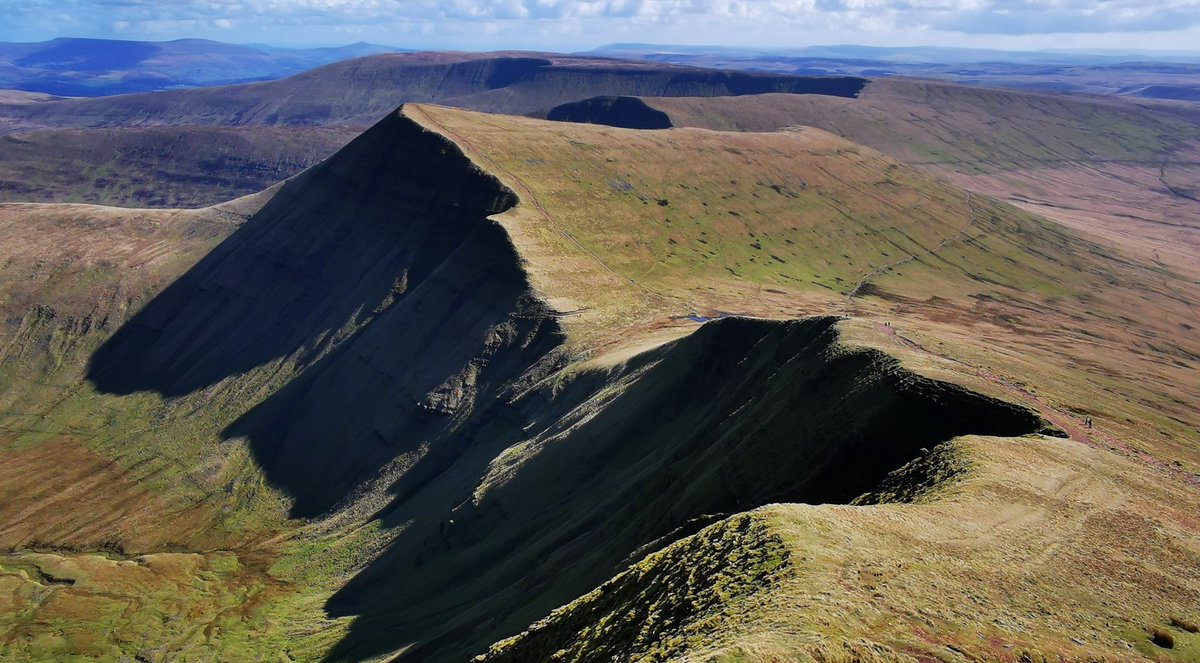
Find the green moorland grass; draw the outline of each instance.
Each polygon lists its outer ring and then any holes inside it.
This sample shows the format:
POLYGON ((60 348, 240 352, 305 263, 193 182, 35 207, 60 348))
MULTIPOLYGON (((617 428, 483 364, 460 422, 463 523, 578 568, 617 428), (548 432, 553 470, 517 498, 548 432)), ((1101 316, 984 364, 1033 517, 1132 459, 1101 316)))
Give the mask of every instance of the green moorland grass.
MULTIPOLYGON (((99 393, 82 378, 89 353, 129 316, 232 229, 227 214, 108 210, 81 206, 14 206, 0 208, 8 253, 0 268, 6 285, 3 306, 10 323, 0 341, 0 444, 6 457, 3 488, 4 502, 9 517, 0 534, 6 553, 0 560, 0 656, 5 661, 125 660, 134 654, 145 660, 260 660, 265 652, 309 652, 301 659, 313 659, 336 642, 346 623, 324 619, 321 602, 362 559, 337 552, 338 543, 314 533, 279 544, 261 544, 264 534, 279 530, 286 518, 286 498, 266 483, 242 442, 220 443, 220 423, 244 408, 244 395, 218 402, 187 398, 169 404, 151 392, 121 397, 99 393), (291 559, 312 561, 271 569, 279 545, 297 550, 291 559)), ((365 540, 373 536, 369 527, 339 538, 365 540)), ((367 552, 379 547, 365 544, 353 548, 367 552)))
POLYGON ((876 149, 904 163, 918 166, 953 180, 959 186, 999 198, 1052 219, 1146 263, 1162 262, 1190 278, 1197 278, 1195 233, 1188 231, 1200 208, 1191 190, 1200 153, 1200 130, 1186 109, 1177 105, 1121 98, 1089 97, 1010 90, 997 90, 929 81, 886 79, 871 82, 857 99, 837 99, 807 95, 781 95, 712 99, 646 99, 647 104, 668 113, 677 126, 746 131, 773 131, 796 125, 814 126, 876 149))
MULTIPOLYGON (((510 234, 539 293, 561 310, 572 347, 598 361, 551 378, 565 384, 607 370, 600 360, 654 333, 690 325, 671 318, 725 311, 772 317, 847 312, 850 339, 898 354, 910 366, 1010 399, 1016 396, 973 368, 1020 381, 1046 405, 1093 413, 1101 430, 1191 463, 1189 341, 1160 317, 1122 321, 1139 308, 1175 315, 1187 288, 1054 225, 960 190, 821 131, 734 135, 698 130, 647 133, 566 125, 422 107, 404 113, 450 138, 518 194, 522 204, 497 218, 510 234), (960 363, 916 350, 875 330, 884 321, 899 322, 901 334, 960 363)), ((843 656, 939 655, 985 636, 978 654, 1073 651, 1072 634, 1100 654, 1145 644, 1128 634, 1163 622, 1154 604, 1184 614, 1194 596, 1195 499, 1135 459, 1033 439, 972 445, 967 471, 935 467, 920 473, 962 480, 919 507, 772 507, 765 529, 756 524, 749 541, 722 524, 640 563, 610 586, 620 591, 587 595, 536 630, 546 636, 529 655, 518 638, 499 655, 540 661, 548 646, 584 661, 588 651, 667 658, 761 661, 843 656), (1120 600, 1108 613, 1094 594, 1073 598, 1067 590, 1089 581, 1120 600), (1045 569, 1048 550, 1055 583, 1042 585, 1023 580, 1045 569), (1068 634, 1058 624, 1072 609, 1081 614, 1068 634), (869 579, 882 571, 896 579, 894 590, 869 579), (965 614, 985 607, 993 623, 965 614), (1150 552, 1173 544, 1166 562, 1150 552), (1130 559, 1149 560, 1125 576, 1130 559)), ((316 659, 353 628, 348 619, 326 620, 323 602, 404 531, 372 521, 385 485, 364 490, 364 499, 309 523, 286 520, 288 499, 266 481, 242 442, 219 440, 225 421, 286 383, 292 367, 283 359, 231 378, 219 396, 102 395, 79 379, 94 346, 220 237, 219 233, 160 238, 136 246, 183 246, 178 261, 93 263, 76 260, 58 276, 59 259, 5 263, 32 286, 11 304, 19 321, 32 304, 52 302, 57 315, 33 319, 45 332, 5 337, 5 441, 15 455, 44 448, 66 434, 85 437, 88 450, 115 461, 130 486, 148 488, 168 505, 150 515, 156 547, 138 549, 138 540, 118 528, 115 541, 82 541, 82 550, 116 548, 110 558, 61 550, 24 551, 0 563, 13 608, 4 641, 14 656, 53 660, 91 654, 116 658, 142 650, 169 659, 316 659), (188 613, 211 628, 184 630, 168 616, 188 613), (142 552, 162 561, 160 574, 147 576, 138 560, 142 552)), ((115 234, 103 226, 75 240, 115 234)), ((531 460, 518 445, 514 464, 531 460)))
MULTIPOLYGON (((842 310, 863 318, 850 325, 853 339, 898 354, 913 366, 1003 397, 1020 399, 1082 430, 1084 416, 1096 419, 1097 431, 1072 434, 1133 461, 1129 476, 1178 488, 1195 478, 1200 460, 1194 404, 1200 397, 1191 378, 1200 349, 1187 331, 1197 284, 1163 266, 1133 258, 1045 220, 978 197, 954 200, 944 183, 904 170, 888 178, 888 160, 810 129, 788 137, 723 134, 692 130, 641 132, 600 127, 547 126, 528 119, 480 117, 450 109, 423 107, 405 111, 455 140, 483 167, 494 171, 521 196, 524 205, 500 218, 535 264, 534 278, 545 292, 610 307, 607 317, 588 310, 566 321, 569 329, 586 336, 592 327, 624 321, 631 325, 688 311, 733 311, 767 316, 842 310), (906 193, 919 192, 925 210, 879 194, 890 180, 904 182, 906 193), (849 299, 853 277, 823 268, 836 255, 870 286, 849 299), (756 240, 767 249, 773 241, 795 249, 780 260, 760 261, 756 240), (911 347, 877 335, 886 320, 919 345, 911 347), (786 196, 789 189, 802 212, 793 217, 766 192, 786 196), (705 259, 674 261, 685 249, 715 246, 705 259), (589 271, 577 261, 553 260, 583 250, 593 266, 589 271), (900 233, 922 242, 917 252, 893 238, 900 233), (855 202, 852 213, 834 216, 841 199, 855 202), (791 139, 789 158, 772 151, 791 139), (671 192, 686 188, 688 199, 680 204, 671 192), (749 181, 754 173, 750 193, 730 189, 749 181), (808 220, 816 231, 798 241, 808 220), (862 254, 839 250, 850 241, 862 254), (753 223, 738 224, 744 210, 753 223), (678 228, 697 229, 677 238, 678 228)), ((1158 495, 1139 505, 1135 521, 1181 533, 1185 547, 1171 552, 1184 569, 1194 560, 1194 524, 1176 508, 1179 498, 1158 495), (1159 510, 1169 503, 1173 524, 1161 525, 1159 510)), ((1144 601, 1121 616, 1143 630, 1160 618, 1144 601)), ((1194 588, 1184 589, 1189 571, 1173 570, 1174 600, 1186 603, 1194 588)), ((1033 593, 1043 602, 1071 601, 1048 587, 1033 593)), ((1104 149, 1143 158, 1139 147, 1115 143, 1104 149)), ((1089 629, 1112 617, 1089 613, 1089 629)), ((1100 599, 1092 595, 1077 606, 1094 609, 1100 599)), ((1145 638, 1126 640, 1141 651, 1145 638)), ((1027 648, 1036 652, 1036 639, 1024 639, 1027 648)), ((1163 147, 1148 141, 1151 153, 1163 147)))
POLYGON ((667 112, 675 126, 747 131, 775 131, 795 124, 820 128, 874 148, 910 164, 931 164, 973 175, 1067 163, 1105 161, 1158 164, 1168 160, 1176 149, 1200 140, 1200 131, 1196 125, 1153 105, 1140 105, 1124 100, 971 87, 930 81, 873 80, 857 99, 790 95, 763 95, 754 97, 647 99, 649 105, 667 112))
MULTIPOLYGON (((1196 561, 1195 539, 1176 539, 1169 533, 1187 525, 1196 498, 1181 486, 1153 482, 1134 462, 1068 441, 1030 437, 1007 440, 965 437, 936 453, 968 462, 968 469, 922 504, 883 503, 868 507, 773 505, 726 520, 647 558, 588 595, 557 610, 516 637, 496 644, 480 661, 605 661, 613 650, 633 661, 699 661, 727 663, 962 660, 1029 661, 1197 661, 1197 636, 1170 621, 1177 611, 1194 614, 1196 590, 1187 578, 1196 561), (760 559, 786 559, 765 576, 746 553, 688 555, 699 548, 724 553, 718 543, 751 517, 760 559), (674 605, 684 616, 661 618, 651 613, 632 634, 625 624, 642 616, 645 605, 674 605), (1155 630, 1171 634, 1175 646, 1168 650, 1151 642, 1155 630), (707 587, 715 579, 747 590, 728 593, 707 587), (1149 539, 1145 550, 1129 536, 1132 530, 1149 539), (658 579, 688 573, 663 588, 658 579)), ((906 484, 904 469, 893 477, 906 484)))
POLYGON ((552 297, 566 295, 567 303, 587 298, 600 322, 591 325, 588 314, 578 316, 577 333, 589 334, 588 327, 610 327, 609 321, 716 310, 751 312, 744 303, 760 305, 775 293, 798 300, 813 298, 830 302, 845 298, 868 274, 916 254, 937 253, 904 265, 906 289, 914 295, 969 296, 976 293, 1013 290, 1053 297, 1075 292, 1109 268, 1082 254, 1079 238, 1035 218, 962 191, 861 147, 816 130, 771 134, 732 134, 690 129, 648 132, 484 116, 434 107, 406 111, 448 135, 522 196, 526 204, 503 217, 522 248, 536 258, 533 278, 546 277, 542 290, 552 297), (600 293, 592 285, 601 278, 608 287, 600 293))
POLYGON ((475 661, 513 662, 558 661, 577 663, 617 659, 647 661, 675 659, 696 643, 709 642, 730 619, 735 618, 754 594, 770 590, 791 563, 786 546, 758 513, 747 513, 725 520, 643 559, 604 584, 530 626, 525 632, 495 644, 475 661))

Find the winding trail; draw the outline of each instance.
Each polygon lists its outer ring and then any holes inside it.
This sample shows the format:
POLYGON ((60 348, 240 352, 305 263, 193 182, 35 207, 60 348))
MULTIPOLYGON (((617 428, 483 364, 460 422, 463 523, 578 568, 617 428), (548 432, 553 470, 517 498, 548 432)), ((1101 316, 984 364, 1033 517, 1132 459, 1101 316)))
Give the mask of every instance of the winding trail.
POLYGON ((942 240, 935 246, 919 253, 910 254, 899 260, 882 265, 871 272, 863 276, 846 295, 846 304, 850 304, 854 297, 858 296, 863 288, 868 284, 870 280, 877 277, 890 270, 917 259, 921 257, 933 254, 940 250, 949 244, 959 239, 973 227, 977 219, 977 212, 970 192, 965 192, 965 201, 970 212, 970 217, 967 223, 955 234, 942 240))
POLYGON ((1174 196, 1183 199, 1194 202, 1200 202, 1200 199, 1190 193, 1177 188, 1168 182, 1166 175, 1166 167, 1173 164, 1169 161, 1163 161, 1159 166, 1159 174, 1158 179, 1167 191, 1174 196))

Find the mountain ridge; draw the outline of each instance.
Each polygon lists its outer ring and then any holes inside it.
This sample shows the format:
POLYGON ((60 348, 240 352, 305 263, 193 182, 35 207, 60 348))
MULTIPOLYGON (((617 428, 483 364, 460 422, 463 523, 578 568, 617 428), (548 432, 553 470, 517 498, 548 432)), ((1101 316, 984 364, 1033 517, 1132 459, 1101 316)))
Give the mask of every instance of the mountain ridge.
MULTIPOLYGON (((764 661, 807 651, 816 633, 829 648, 929 656, 950 644, 997 657, 1011 644, 1040 657, 1079 653, 1054 620, 1031 620, 1017 609, 1073 610, 1090 652, 1120 651, 1162 606, 1184 611, 1194 594, 1187 494, 1178 489, 1181 470, 1151 458, 1192 458, 1144 421, 1187 440, 1187 357, 1195 342, 1166 326, 1184 304, 1186 284, 1037 217, 975 195, 820 129, 752 134, 695 129, 627 130, 411 105, 389 116, 330 159, 251 201, 150 283, 134 284, 117 316, 77 316, 114 274, 137 273, 120 262, 65 274, 34 245, 1 264, 21 275, 27 295, 7 302, 1 376, 11 403, 0 422, 6 444, 28 450, 72 434, 174 505, 189 499, 210 506, 212 543, 173 554, 104 564, 83 553, 18 551, 0 565, 26 607, 50 578, 58 599, 33 606, 33 619, 8 631, 6 650, 30 659, 83 651, 123 655, 132 636, 157 655, 356 660, 393 654, 410 661, 462 660, 556 612, 570 623, 539 643, 500 647, 515 658, 644 650, 603 617, 634 609, 671 618, 654 635, 676 659, 726 648, 732 660, 764 661), (744 521, 790 561, 786 568, 757 566, 736 543, 729 559, 693 558, 699 587, 715 587, 697 613, 670 601, 681 580, 658 563, 726 531, 734 543, 744 521), (849 506, 861 493, 895 492, 898 470, 938 458, 927 450, 970 432, 1029 437, 956 438, 967 464, 942 497, 913 505, 849 506), (206 625, 181 641, 170 628, 121 616, 160 613, 164 585, 206 625), (1078 606, 1059 590, 1079 583, 1027 584, 1024 571, 1052 563, 1057 578, 1091 578, 1110 595, 1078 606), (1110 545, 1116 522, 1144 532, 1182 532, 1169 568, 1150 555, 1127 576, 1128 558, 1164 543, 1157 533, 1110 545), (1117 325, 1146 333, 1138 355, 1095 352, 1092 374, 1077 369, 1077 347, 1104 347, 1117 325), (110 618, 102 636, 57 611, 88 600, 110 618), (1095 414, 1098 428, 1057 442, 1041 411, 1067 423, 1095 414), (943 595, 926 624, 902 597, 943 595), (180 571, 129 590, 128 576, 158 568, 180 571), (991 587, 1029 597, 1012 610, 992 604, 991 587), (851 611, 877 593, 890 607, 870 619, 851 611), (1104 446, 1125 429, 1148 457, 1104 446), (1097 499, 1103 503, 1054 518, 1048 505, 1097 499), (1162 482, 1149 505, 1129 498, 1137 482, 1162 482), (572 602, 606 585, 621 589, 603 604, 572 602), (1164 318, 1117 319, 1140 304, 1164 311, 1164 318), (719 638, 781 633, 764 648, 719 638), (737 515, 780 500, 838 504, 780 507, 737 515), (736 618, 743 600, 776 606, 736 618), (51 642, 27 636, 37 628, 70 634, 51 642), (261 596, 228 612, 207 607, 261 596), (1000 554, 1020 560, 1015 568, 988 563, 1000 554), (78 293, 77 309, 58 302, 63 293, 78 293), (940 524, 927 539, 912 522, 940 524), (983 602, 991 622, 966 615, 983 602), (1028 521, 1046 536, 1019 537, 1028 521), (1055 539, 1064 556, 1043 555, 1055 539)), ((140 212, 76 206, 74 244, 86 244, 89 217, 132 218, 140 212)), ((61 206, 27 205, 12 214, 55 216, 61 206)), ((50 476, 61 457, 23 456, 50 476)), ((65 244, 33 227, 29 241, 65 244)), ((97 526, 92 544, 115 535, 97 526)))

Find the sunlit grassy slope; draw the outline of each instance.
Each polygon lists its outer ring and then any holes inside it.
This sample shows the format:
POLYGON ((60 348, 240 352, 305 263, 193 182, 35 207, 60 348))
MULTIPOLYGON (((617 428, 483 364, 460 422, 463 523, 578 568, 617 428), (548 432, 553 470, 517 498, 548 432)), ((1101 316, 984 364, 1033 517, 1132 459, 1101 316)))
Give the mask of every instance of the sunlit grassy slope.
POLYGON ((561 307, 570 310, 586 297, 589 310, 578 315, 580 333, 590 334, 589 318, 746 311, 773 301, 798 310, 796 297, 836 303, 852 292, 863 278, 882 266, 937 248, 937 256, 905 265, 904 292, 914 296, 961 296, 1004 289, 1059 295, 1090 282, 1105 265, 1086 259, 1086 247, 1057 227, 1000 207, 826 132, 810 129, 781 133, 725 133, 702 130, 638 131, 474 114, 424 105, 410 114, 455 139, 527 200, 504 218, 516 238, 528 242, 534 270, 546 272, 548 296, 567 295, 561 307), (596 279, 607 279, 607 288, 596 289, 596 279))
POLYGON ((974 194, 819 129, 757 134, 688 129, 642 132, 409 105, 325 163, 258 199, 193 213, 34 205, 0 207, 7 235, 0 358, 4 495, 0 536, 0 656, 24 659, 289 660, 464 660, 488 650, 495 660, 1018 660, 1195 659, 1195 636, 1175 627, 1176 650, 1152 646, 1150 630, 1200 618, 1200 527, 1197 510, 1195 283, 1040 218, 974 194), (938 446, 963 431, 1008 435, 1047 429, 1023 408, 1032 408, 1073 439, 974 437, 938 446), (800 506, 772 502, 848 502, 859 493, 916 504, 800 506), (979 398, 953 382, 1021 406, 979 398))
POLYGON ((928 81, 882 79, 871 82, 857 99, 829 99, 810 96, 764 95, 751 99, 647 99, 647 104, 668 114, 674 125, 745 131, 771 131, 794 125, 816 126, 879 150, 903 162, 933 170, 963 186, 1007 200, 1081 230, 1148 260, 1162 261, 1194 278, 1200 275, 1194 257, 1200 246, 1200 232, 1195 223, 1200 208, 1190 187, 1200 176, 1200 116, 1192 106, 1119 99, 975 88, 928 81))
POLYGON ((1129 460, 1073 442, 1041 439, 962 438, 952 449, 968 466, 958 479, 916 504, 851 507, 772 505, 722 522, 645 559, 591 593, 549 615, 515 638, 498 643, 479 661, 500 662, 561 660, 582 663, 618 658, 733 663, 860 661, 1195 661, 1200 654, 1200 636, 1185 629, 1196 612, 1196 489, 1154 479, 1129 460), (1169 633, 1176 644, 1168 650, 1151 643, 1154 630, 1169 633))

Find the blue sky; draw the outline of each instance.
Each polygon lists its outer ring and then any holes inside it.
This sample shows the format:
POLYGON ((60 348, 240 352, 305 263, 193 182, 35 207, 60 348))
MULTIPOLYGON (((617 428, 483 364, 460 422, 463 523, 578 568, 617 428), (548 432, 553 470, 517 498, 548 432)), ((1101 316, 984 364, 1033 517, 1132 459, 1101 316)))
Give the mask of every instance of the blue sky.
POLYGON ((926 45, 1033 49, 1200 50, 1200 0, 580 0, 39 0, 0 0, 0 41, 35 41, 61 36, 162 40, 197 36, 235 43, 262 43, 297 46, 341 44, 362 41, 417 48, 585 50, 609 42, 637 42, 793 47, 823 44, 926 45))

